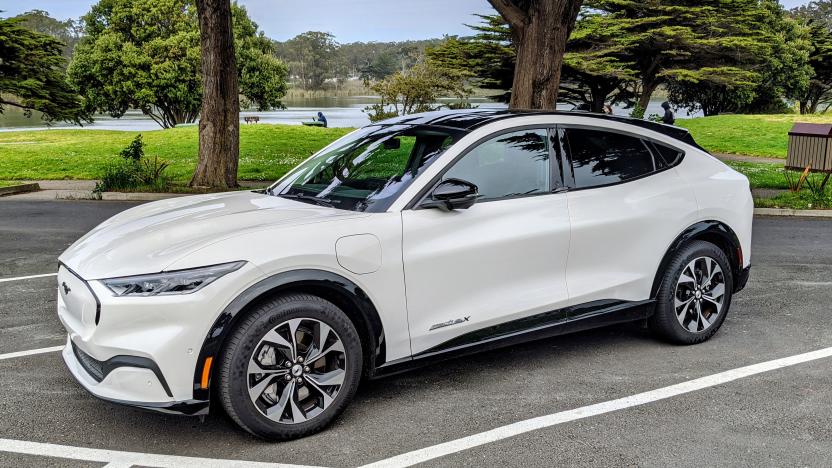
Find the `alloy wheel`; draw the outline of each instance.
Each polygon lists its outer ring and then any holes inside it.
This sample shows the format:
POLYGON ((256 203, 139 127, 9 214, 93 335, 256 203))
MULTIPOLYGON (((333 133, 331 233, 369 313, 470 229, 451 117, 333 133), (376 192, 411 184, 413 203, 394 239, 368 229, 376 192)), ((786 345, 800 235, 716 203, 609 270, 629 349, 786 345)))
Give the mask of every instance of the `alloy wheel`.
POLYGON ((282 424, 296 424, 305 422, 318 416, 332 404, 342 387, 346 373, 346 357, 344 345, 337 333, 323 321, 310 318, 297 318, 283 322, 266 333, 255 348, 249 361, 247 380, 250 400, 265 417, 282 424))
POLYGON ((674 298, 674 308, 677 319, 682 326, 690 332, 699 333, 706 331, 715 323, 722 312, 725 295, 725 276, 718 262, 711 257, 698 257, 690 262, 683 270, 677 282, 674 298))

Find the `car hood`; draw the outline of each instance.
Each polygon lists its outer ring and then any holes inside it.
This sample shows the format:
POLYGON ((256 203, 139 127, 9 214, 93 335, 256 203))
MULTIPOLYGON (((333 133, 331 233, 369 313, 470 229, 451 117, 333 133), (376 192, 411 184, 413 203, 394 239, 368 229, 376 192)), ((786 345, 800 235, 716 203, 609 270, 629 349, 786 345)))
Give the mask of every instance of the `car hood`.
POLYGON ((294 201, 254 192, 233 192, 176 198, 146 204, 122 212, 99 225, 68 248, 58 259, 85 279, 98 279, 159 272, 183 257, 211 243, 255 230, 290 226, 365 215, 361 213, 341 210, 294 201))

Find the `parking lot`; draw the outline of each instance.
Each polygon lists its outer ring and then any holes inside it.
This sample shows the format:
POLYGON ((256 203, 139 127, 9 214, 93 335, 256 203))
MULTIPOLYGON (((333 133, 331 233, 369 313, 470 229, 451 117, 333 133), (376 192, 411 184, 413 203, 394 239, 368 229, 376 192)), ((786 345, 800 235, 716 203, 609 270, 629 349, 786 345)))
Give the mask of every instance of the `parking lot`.
POLYGON ((794 218, 756 218, 751 279, 745 291, 736 296, 725 324, 713 340, 690 348, 657 343, 639 324, 616 326, 498 350, 363 384, 349 410, 328 431, 288 443, 265 443, 241 431, 217 410, 204 420, 151 413, 101 402, 83 391, 64 367, 57 349, 66 340, 55 312, 55 276, 56 259, 60 252, 97 223, 134 204, 119 202, 29 202, 0 199, 0 466, 256 466, 260 464, 351 467, 380 462, 377 466, 406 466, 420 462, 427 466, 829 466, 832 459, 832 229, 832 221, 794 218))

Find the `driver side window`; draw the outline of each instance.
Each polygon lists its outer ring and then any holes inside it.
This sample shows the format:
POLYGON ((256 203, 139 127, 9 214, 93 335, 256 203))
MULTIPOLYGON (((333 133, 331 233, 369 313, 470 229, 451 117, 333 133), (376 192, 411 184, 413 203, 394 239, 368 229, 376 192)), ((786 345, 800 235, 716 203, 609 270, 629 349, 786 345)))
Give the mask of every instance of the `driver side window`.
POLYGON ((443 181, 452 178, 464 180, 477 185, 481 201, 495 200, 550 192, 549 141, 547 129, 528 129, 499 135, 480 144, 464 156, 443 176, 443 181))

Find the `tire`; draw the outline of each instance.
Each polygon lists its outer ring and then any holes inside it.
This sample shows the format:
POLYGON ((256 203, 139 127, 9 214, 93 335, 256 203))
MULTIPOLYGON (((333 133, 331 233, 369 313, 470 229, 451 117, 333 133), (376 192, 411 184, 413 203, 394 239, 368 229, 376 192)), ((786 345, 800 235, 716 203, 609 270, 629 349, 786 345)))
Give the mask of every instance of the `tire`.
POLYGON ((649 328, 655 335, 664 340, 675 344, 688 345, 696 344, 706 341, 716 333, 724 321, 730 307, 733 288, 733 276, 730 262, 724 252, 716 245, 703 241, 693 241, 686 245, 672 258, 663 275, 657 295, 657 302, 655 311, 648 321, 649 328), (711 281, 707 280, 709 264, 711 269, 711 281))
POLYGON ((333 304, 319 297, 305 294, 289 294, 271 299, 250 311, 233 330, 219 359, 217 392, 224 410, 240 427, 256 436, 273 441, 296 439, 321 431, 342 413, 354 395, 362 374, 362 347, 358 333, 346 314, 333 304))

